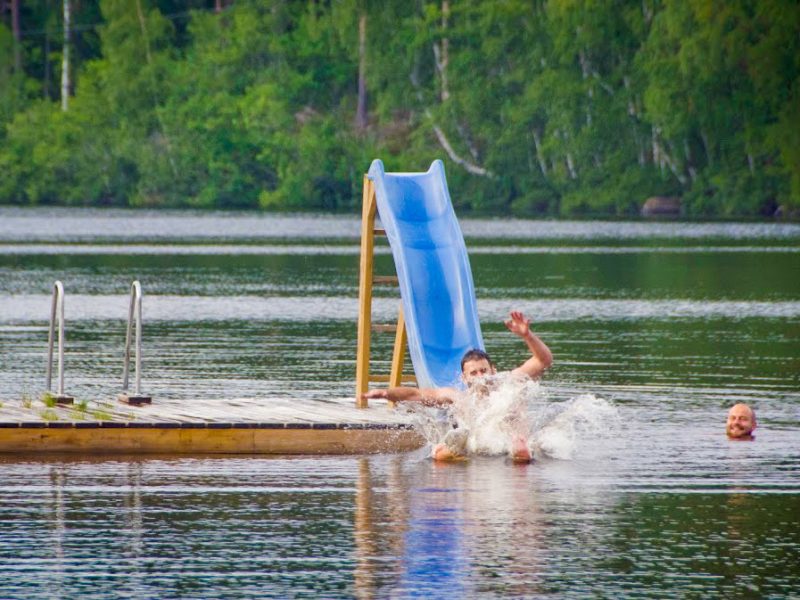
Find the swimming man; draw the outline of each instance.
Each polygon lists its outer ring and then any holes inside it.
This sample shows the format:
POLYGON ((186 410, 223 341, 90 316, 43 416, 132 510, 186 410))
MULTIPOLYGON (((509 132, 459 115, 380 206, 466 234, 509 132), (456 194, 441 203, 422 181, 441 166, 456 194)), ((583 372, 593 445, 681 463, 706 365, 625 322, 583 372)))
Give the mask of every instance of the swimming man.
POLYGON ((754 439, 753 432, 757 425, 755 412, 746 404, 742 403, 736 403, 729 411, 726 424, 726 433, 729 438, 735 440, 750 440, 754 439))
MULTIPOLYGON (((505 325, 511 332, 524 340, 532 356, 510 373, 515 376, 537 379, 553 364, 552 353, 544 342, 530 330, 530 321, 520 311, 512 311, 505 325)), ((366 392, 363 398, 372 399, 386 399, 393 402, 419 402, 427 406, 445 406, 457 401, 464 392, 452 387, 436 388, 393 387, 386 389, 377 389, 366 392)), ((470 391, 475 391, 485 377, 496 374, 496 368, 487 353, 480 350, 474 349, 467 352, 461 360, 462 379, 470 391)), ((530 462, 532 458, 526 440, 520 436, 512 440, 511 457, 518 462, 530 462)), ((441 443, 434 448, 432 453, 434 460, 451 460, 459 457, 460 451, 453 448, 453 444, 441 443)))

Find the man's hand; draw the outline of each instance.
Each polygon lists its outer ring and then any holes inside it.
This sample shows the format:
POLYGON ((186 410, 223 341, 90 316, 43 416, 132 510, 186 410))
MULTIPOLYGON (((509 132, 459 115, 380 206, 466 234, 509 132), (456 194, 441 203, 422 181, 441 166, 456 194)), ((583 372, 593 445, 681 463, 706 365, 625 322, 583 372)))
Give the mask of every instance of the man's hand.
POLYGON ((522 338, 526 337, 529 331, 530 319, 525 318, 522 312, 518 311, 512 311, 510 314, 510 319, 504 322, 505 325, 509 331, 522 338))
POLYGON ((515 375, 523 375, 535 379, 539 378, 552 364, 553 360, 553 356, 547 345, 539 339, 537 335, 530 331, 530 320, 525 317, 521 311, 512 311, 510 314, 511 318, 504 323, 508 329, 523 340, 530 351, 532 356, 524 363, 511 372, 515 375))
POLYGON ((387 389, 373 389, 375 390, 370 390, 363 394, 362 395, 362 399, 388 399, 389 397, 387 389))

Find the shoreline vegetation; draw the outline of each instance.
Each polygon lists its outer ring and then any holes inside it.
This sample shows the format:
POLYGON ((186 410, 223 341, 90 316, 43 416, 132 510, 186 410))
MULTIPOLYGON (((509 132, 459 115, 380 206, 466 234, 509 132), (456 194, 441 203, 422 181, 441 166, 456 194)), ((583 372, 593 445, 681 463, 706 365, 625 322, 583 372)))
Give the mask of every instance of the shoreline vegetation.
POLYGON ((292 0, 63 0, 46 3, 7 0, 0 7, 0 205, 195 209, 354 213, 360 209, 362 176, 375 156, 383 159, 389 171, 424 171, 436 157, 444 159, 454 207, 462 215, 581 218, 631 218, 641 214, 677 216, 684 219, 800 219, 800 5, 789 0, 733 0, 717 6, 704 0, 641 0, 608 4, 590 2, 343 0, 333 3, 292 0))

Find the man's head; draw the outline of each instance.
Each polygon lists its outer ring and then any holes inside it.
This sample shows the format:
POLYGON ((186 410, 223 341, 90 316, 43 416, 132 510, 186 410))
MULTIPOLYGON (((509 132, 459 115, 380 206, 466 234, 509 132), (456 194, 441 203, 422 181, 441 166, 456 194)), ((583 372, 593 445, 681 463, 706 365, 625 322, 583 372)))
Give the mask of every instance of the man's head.
POLYGON ((496 370, 489 356, 486 352, 479 349, 472 349, 465 353, 461 360, 462 378, 469 387, 474 380, 480 378, 495 374, 496 370))
POLYGON ((752 433, 756 426, 756 416, 754 411, 746 404, 742 403, 738 403, 729 410, 726 426, 726 432, 729 438, 734 439, 752 439, 752 433))

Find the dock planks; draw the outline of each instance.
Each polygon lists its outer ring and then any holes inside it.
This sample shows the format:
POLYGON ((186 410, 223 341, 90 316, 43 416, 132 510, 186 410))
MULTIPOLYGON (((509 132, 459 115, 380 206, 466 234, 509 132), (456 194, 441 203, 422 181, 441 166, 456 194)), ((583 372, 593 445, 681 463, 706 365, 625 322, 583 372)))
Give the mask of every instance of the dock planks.
POLYGON ((355 408, 352 398, 311 401, 255 398, 234 399, 162 400, 136 407, 116 402, 90 402, 85 405, 64 405, 49 407, 40 401, 4 401, 0 407, 0 453, 19 453, 62 452, 88 454, 142 453, 165 454, 221 453, 242 454, 353 454, 408 451, 423 446, 424 440, 412 427, 408 416, 383 404, 376 404, 366 409, 355 408))

